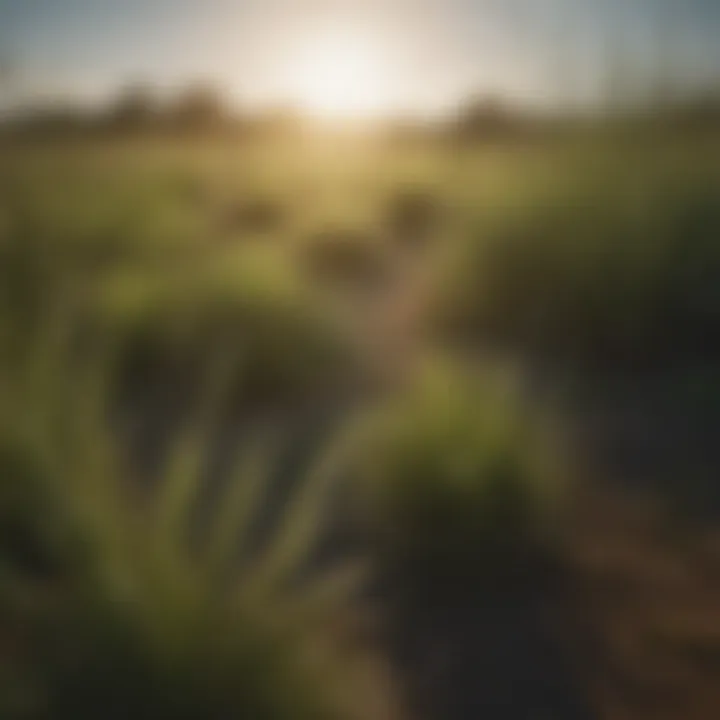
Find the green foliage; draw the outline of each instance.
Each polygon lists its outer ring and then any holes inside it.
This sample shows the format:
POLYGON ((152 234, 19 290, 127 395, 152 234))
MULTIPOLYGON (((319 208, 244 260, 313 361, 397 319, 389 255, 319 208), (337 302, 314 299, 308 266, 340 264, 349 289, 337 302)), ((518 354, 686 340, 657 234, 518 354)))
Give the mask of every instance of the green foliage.
MULTIPOLYGON (((273 536, 253 558, 239 565, 237 547, 248 541, 265 480, 257 451, 247 454, 225 495, 217 500, 200 542, 193 532, 193 511, 200 493, 205 457, 201 428, 190 429, 170 461, 154 496, 137 493, 103 427, 108 367, 86 366, 75 375, 58 355, 39 372, 20 372, 13 378, 16 391, 0 412, 0 631, 0 712, 4 718, 205 718, 319 719, 341 717, 337 694, 348 666, 328 629, 345 604, 346 591, 334 576, 291 583, 317 539, 334 464, 326 459, 306 478, 273 536), (46 392, 33 393, 29 386, 41 381, 46 392)), ((203 422, 213 416, 214 399, 203 422)))
POLYGON ((55 148, 64 177, 56 183, 51 151, 17 157, 3 172, 14 182, 0 240, 0 336, 3 350, 17 354, 46 316, 71 304, 84 318, 76 329, 82 348, 109 342, 123 349, 118 356, 120 392, 133 383, 144 392, 150 384, 173 385, 179 393, 193 392, 201 376, 220 364, 234 367, 235 382, 228 390, 248 401, 274 401, 305 397, 325 386, 332 388, 354 371, 348 340, 335 317, 278 248, 231 246, 225 236, 253 233, 282 221, 283 207, 270 199, 233 206, 240 222, 218 228, 218 216, 228 192, 210 196, 211 189, 224 185, 224 169, 212 166, 213 157, 162 156, 160 146, 131 151, 128 161, 105 148, 95 156, 89 150, 68 158, 55 148))
MULTIPOLYGON (((599 147, 465 149, 461 157, 439 144, 396 152, 359 144, 347 155, 342 140, 314 149, 287 145, 144 141, 27 148, 8 152, 0 172, 0 715, 11 719, 114 718, 329 719, 349 661, 337 653, 331 629, 355 570, 311 583, 303 576, 337 466, 329 460, 305 477, 271 540, 257 549, 271 453, 242 452, 237 476, 217 497, 205 486, 214 419, 230 403, 239 403, 250 422, 299 397, 321 407, 356 373, 359 358, 384 354, 399 366, 378 384, 392 393, 358 444, 359 506, 381 568, 405 593, 399 610, 425 609, 440 598, 492 606, 496 589, 537 597, 538 581, 557 550, 567 488, 544 423, 531 416, 507 383, 477 361, 498 345, 528 362, 542 355, 578 368, 715 361, 720 350, 720 197, 716 172, 698 173, 718 151, 634 150, 619 158, 599 147), (142 488, 104 431, 112 392, 152 416, 166 395, 205 394, 212 398, 198 424, 181 437, 160 480, 142 488), (425 304, 438 275, 442 285, 433 316, 439 327, 473 343, 472 368, 431 367, 399 389, 395 384, 428 350, 423 333, 394 318, 425 304), (345 303, 348 285, 373 302, 345 303), (457 261, 446 278, 440 262, 457 261)), ((715 407, 704 378, 685 390, 715 407)), ((406 627, 415 634, 417 616, 408 611, 406 627)))
POLYGON ((463 337, 498 343, 505 348, 555 359, 581 368, 632 367, 651 364, 664 365, 714 357, 720 349, 720 244, 720 193, 717 185, 706 179, 670 176, 666 169, 654 174, 637 171, 621 175, 617 167, 611 173, 587 174, 578 189, 556 188, 549 200, 531 202, 518 212, 485 226, 468 247, 442 294, 435 321, 463 337))
POLYGON ((532 571, 533 562, 550 549, 553 519, 562 499, 562 480, 536 429, 506 383, 472 378, 457 368, 439 366, 422 374, 370 424, 362 459, 364 499, 371 528, 378 542, 382 558, 390 563, 394 573, 409 573, 411 578, 438 588, 444 584, 465 586, 476 581, 486 588, 502 576, 532 571))
POLYGON ((267 236, 282 230, 287 220, 287 209, 283 207, 281 199, 256 197, 237 201, 223 213, 222 219, 219 224, 222 229, 230 234, 237 233, 247 233, 267 236))
POLYGON ((104 288, 98 325, 122 346, 121 370, 124 377, 135 382, 176 378, 192 385, 219 360, 226 364, 234 361, 236 377, 228 391, 247 398, 274 400, 305 395, 340 380, 353 365, 348 341, 330 313, 319 306, 317 299, 280 257, 245 251, 221 264, 197 262, 175 273, 126 274, 104 288))
POLYGON ((393 242, 402 246, 413 247, 421 247, 433 237, 441 226, 444 213, 442 201, 437 192, 420 188, 406 188, 398 191, 388 200, 386 211, 385 223, 388 234, 393 242))
POLYGON ((304 241, 300 249, 301 254, 299 261, 310 277, 320 285, 338 289, 353 289, 371 294, 379 289, 387 278, 389 270, 387 253, 379 241, 370 234, 359 230, 340 228, 329 228, 316 234, 304 241))

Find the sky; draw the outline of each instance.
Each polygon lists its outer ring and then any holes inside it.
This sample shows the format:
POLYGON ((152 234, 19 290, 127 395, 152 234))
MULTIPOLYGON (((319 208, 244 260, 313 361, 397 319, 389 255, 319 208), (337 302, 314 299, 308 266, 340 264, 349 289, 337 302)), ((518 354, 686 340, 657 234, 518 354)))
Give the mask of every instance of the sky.
POLYGON ((720 75, 720 0, 0 0, 0 64, 7 69, 0 93, 15 99, 40 95, 94 102, 107 98, 127 83, 148 82, 169 93, 194 79, 214 82, 238 105, 301 103, 342 83, 343 63, 349 62, 345 47, 356 46, 367 68, 346 80, 373 86, 376 104, 396 112, 435 112, 449 107, 470 93, 496 93, 528 101, 593 97, 611 66, 631 67, 637 77, 650 77, 661 59, 676 72, 698 80, 720 75))

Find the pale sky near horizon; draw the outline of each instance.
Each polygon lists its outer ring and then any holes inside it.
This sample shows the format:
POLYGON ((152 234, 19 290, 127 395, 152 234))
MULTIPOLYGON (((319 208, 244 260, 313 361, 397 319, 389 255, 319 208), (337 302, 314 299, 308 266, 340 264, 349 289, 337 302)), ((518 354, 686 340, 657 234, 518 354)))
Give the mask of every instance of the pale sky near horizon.
POLYGON ((661 45, 694 78, 720 76, 720 0, 0 0, 0 58, 13 69, 16 96, 30 93, 73 97, 91 101, 107 97, 129 82, 144 81, 171 90, 197 78, 214 82, 240 104, 301 103, 313 91, 311 74, 343 73, 332 65, 348 61, 342 45, 357 43, 362 61, 374 63, 374 75, 364 79, 381 87, 375 100, 391 111, 432 112, 450 106, 469 92, 496 92, 528 100, 594 93, 602 62, 615 51, 636 59, 638 70, 651 67, 661 45), (319 46, 314 69, 298 70, 308 52, 319 46))

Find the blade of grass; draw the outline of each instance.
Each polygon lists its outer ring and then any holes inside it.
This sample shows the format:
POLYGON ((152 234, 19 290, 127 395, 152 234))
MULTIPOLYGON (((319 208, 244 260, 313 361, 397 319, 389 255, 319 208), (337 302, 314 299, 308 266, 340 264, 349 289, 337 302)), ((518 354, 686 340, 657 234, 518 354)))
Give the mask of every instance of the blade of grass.
POLYGON ((265 440, 251 444, 246 452, 246 457, 238 466, 232 476, 229 488, 220 500, 220 506, 213 522, 208 541, 207 562, 213 576, 217 577, 230 572, 238 549, 249 538, 253 521, 259 511, 262 501, 271 463, 269 442, 265 440))
POLYGON ((324 529, 332 485, 337 480, 347 449, 346 436, 341 436, 334 442, 329 442, 328 449, 302 480, 295 496, 287 502, 285 511, 268 546, 261 552, 249 577, 249 582, 259 594, 270 593, 290 577, 311 554, 324 529))

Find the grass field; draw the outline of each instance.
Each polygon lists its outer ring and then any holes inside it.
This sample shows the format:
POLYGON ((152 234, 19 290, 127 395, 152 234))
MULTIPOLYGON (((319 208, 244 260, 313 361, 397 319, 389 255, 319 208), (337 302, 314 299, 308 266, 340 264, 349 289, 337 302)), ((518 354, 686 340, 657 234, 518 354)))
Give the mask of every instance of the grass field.
POLYGON ((716 137, 631 135, 464 146, 435 140, 401 146, 359 137, 253 144, 230 140, 153 138, 4 142, 0 166, 0 716, 11 718, 246 718, 265 720, 340 718, 710 718, 720 703, 720 618, 716 605, 720 560, 717 430, 720 425, 720 143, 716 137))

